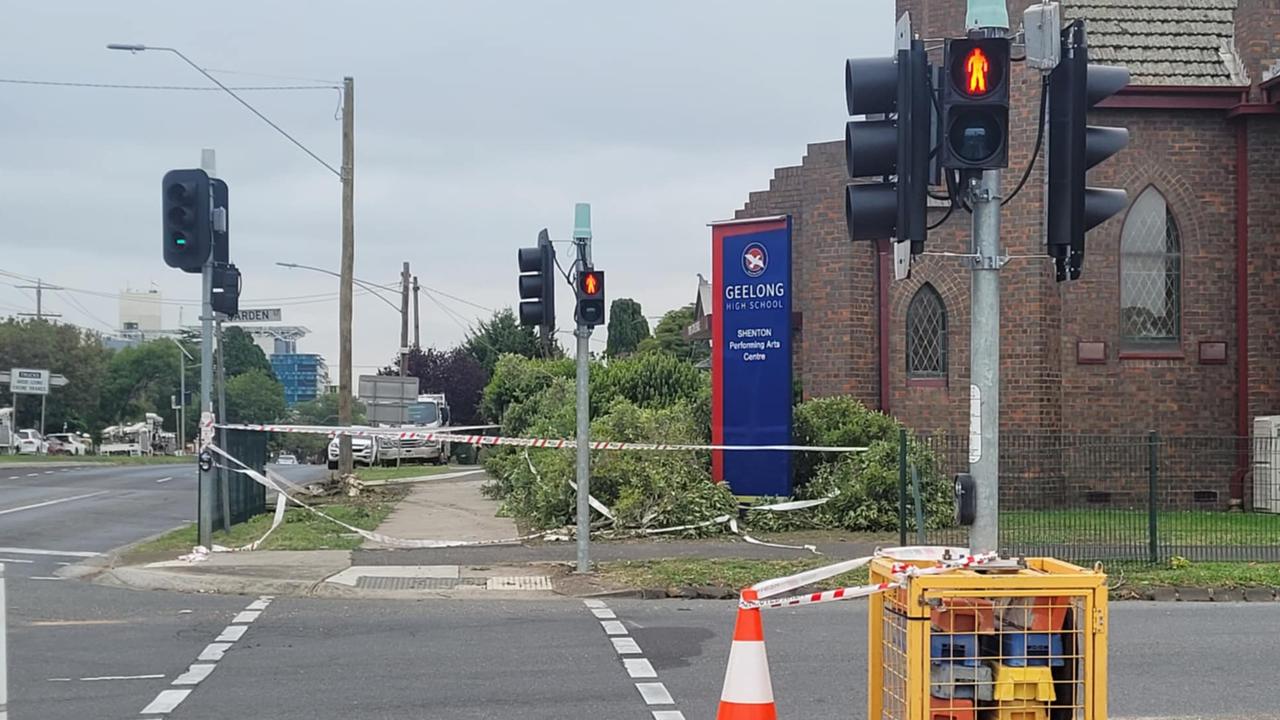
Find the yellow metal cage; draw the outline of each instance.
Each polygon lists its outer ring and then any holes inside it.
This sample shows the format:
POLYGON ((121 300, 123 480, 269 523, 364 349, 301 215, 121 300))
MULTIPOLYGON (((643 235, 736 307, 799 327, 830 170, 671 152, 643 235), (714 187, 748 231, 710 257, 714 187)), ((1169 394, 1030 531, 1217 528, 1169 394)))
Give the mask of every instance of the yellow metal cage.
MULTIPOLYGON (((1101 568, 1091 571, 1051 558, 1025 558, 1014 566, 956 570, 942 574, 906 576, 904 586, 871 596, 869 610, 869 720, 1106 720, 1106 669, 1107 585, 1101 568)), ((892 558, 878 558, 871 564, 871 583, 894 582, 892 558)), ((933 563, 917 562, 916 566, 929 567, 933 563)))

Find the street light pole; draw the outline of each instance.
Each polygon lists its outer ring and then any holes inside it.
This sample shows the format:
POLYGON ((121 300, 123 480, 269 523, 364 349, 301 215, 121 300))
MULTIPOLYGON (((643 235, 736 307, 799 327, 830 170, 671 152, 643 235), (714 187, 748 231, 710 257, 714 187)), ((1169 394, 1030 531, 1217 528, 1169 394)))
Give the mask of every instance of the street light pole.
MULTIPOLYGON (((342 238, 341 242, 339 330, 339 423, 344 426, 352 425, 352 316, 354 253, 354 223, 353 219, 354 189, 354 79, 348 75, 343 81, 342 142, 342 169, 340 174, 342 185, 342 238)), ((353 472, 353 464, 350 434, 341 434, 339 442, 339 472, 343 477, 353 472)))
POLYGON ((180 383, 178 434, 180 447, 185 453, 185 407, 186 403, 185 388, 185 382, 186 366, 184 357, 188 360, 194 361, 194 359, 186 350, 179 341, 172 337, 168 338, 177 346, 181 353, 179 357, 180 383))

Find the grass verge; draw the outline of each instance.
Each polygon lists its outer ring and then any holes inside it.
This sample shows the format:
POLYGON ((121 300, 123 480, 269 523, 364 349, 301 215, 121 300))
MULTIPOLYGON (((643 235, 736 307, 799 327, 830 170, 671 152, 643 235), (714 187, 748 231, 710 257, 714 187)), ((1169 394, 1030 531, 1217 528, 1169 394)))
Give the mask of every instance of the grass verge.
MULTIPOLYGON (((670 559, 603 563, 599 571, 602 579, 617 585, 636 588, 674 588, 704 586, 742 588, 765 579, 784 576, 831 563, 830 559, 821 558, 790 560, 707 559, 670 559)), ((1141 597, 1142 591, 1160 587, 1235 588, 1263 587, 1280 588, 1280 563, 1175 563, 1174 566, 1118 565, 1107 569, 1114 598, 1141 597)), ((868 580, 866 567, 815 584, 806 590, 830 589, 865 584, 868 580)))
POLYGON ((1184 587, 1240 589, 1252 587, 1280 588, 1280 563, 1213 562, 1189 563, 1175 561, 1170 566, 1118 565, 1107 569, 1111 584, 1121 591, 1126 589, 1136 591, 1158 587, 1184 587))
MULTIPOLYGON (((265 550, 346 550, 358 548, 364 540, 337 524, 301 508, 292 507, 286 511, 284 521, 259 548, 265 550)), ((336 519, 365 530, 373 530, 381 523, 407 491, 397 488, 363 492, 359 497, 335 497, 328 503, 309 503, 336 519)), ((229 532, 214 531, 212 540, 215 544, 237 548, 250 543, 265 535, 271 524, 273 513, 263 513, 232 527, 229 532)), ((197 544, 197 527, 193 524, 131 548, 130 555, 180 551, 185 552, 197 544)))
POLYGON ((363 467, 357 468, 355 473, 359 479, 366 482, 390 480, 428 476, 448 472, 467 469, 448 465, 440 466, 411 464, 398 467, 363 467))
MULTIPOLYGON (((734 588, 742 588, 766 579, 784 576, 832 563, 830 559, 823 558, 787 560, 715 559, 681 558, 675 559, 612 562, 603 564, 600 569, 602 579, 623 585, 638 588, 667 588, 697 586, 720 586, 734 588)), ((867 570, 863 568, 816 584, 814 588, 827 589, 867 583, 867 570)))

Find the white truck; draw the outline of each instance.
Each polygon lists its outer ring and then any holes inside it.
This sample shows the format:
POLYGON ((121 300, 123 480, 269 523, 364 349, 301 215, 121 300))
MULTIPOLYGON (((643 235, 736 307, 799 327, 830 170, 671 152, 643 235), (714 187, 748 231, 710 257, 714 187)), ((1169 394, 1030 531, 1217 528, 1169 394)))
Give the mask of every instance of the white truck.
POLYGON ((172 443, 167 436, 172 436, 172 433, 164 433, 161 429, 164 418, 154 413, 147 413, 143 422, 122 426, 109 426, 103 429, 100 453, 106 455, 128 455, 133 456, 165 454, 173 451, 172 443))
POLYGON ((0 454, 10 454, 16 452, 15 443, 16 441, 14 429, 14 409, 10 407, 6 408, 0 408, 0 454))
MULTIPOLYGON (((449 460, 449 444, 442 441, 431 441, 419 438, 399 438, 389 434, 352 437, 353 463, 364 465, 392 465, 411 462, 432 462, 441 466, 449 460)), ((428 431, 446 427, 449 423, 449 410, 444 393, 420 394, 417 401, 409 407, 409 425, 380 428, 390 431, 428 431)), ((335 437, 327 447, 328 469, 338 469, 339 439, 335 437)))

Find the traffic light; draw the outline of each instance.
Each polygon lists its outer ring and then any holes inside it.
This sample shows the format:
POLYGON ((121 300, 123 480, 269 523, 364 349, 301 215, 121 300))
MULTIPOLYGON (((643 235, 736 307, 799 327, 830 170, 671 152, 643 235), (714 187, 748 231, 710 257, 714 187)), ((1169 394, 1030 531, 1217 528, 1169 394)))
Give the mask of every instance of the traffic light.
POLYGON ((851 240, 873 240, 892 237, 901 242, 910 241, 914 255, 922 252, 927 233, 926 215, 930 154, 933 143, 931 137, 932 102, 931 71, 922 41, 914 40, 910 49, 899 50, 895 58, 847 59, 845 77, 846 102, 849 115, 886 116, 882 119, 862 119, 847 121, 845 136, 846 158, 849 176, 853 178, 878 178, 876 182, 849 184, 846 189, 846 219, 851 240))
POLYGON ((576 287, 577 295, 576 318, 581 324, 591 327, 604 324, 605 317, 604 272, 589 267, 580 271, 577 276, 576 287))
POLYGON ((185 169, 167 171, 162 182, 162 199, 163 255, 166 265, 189 272, 201 272, 204 262, 209 258, 212 242, 212 230, 210 200, 210 179, 205 171, 198 169, 185 169))
POLYGON ((211 296, 210 300, 212 309, 229 317, 235 316, 238 312, 238 302, 242 286, 242 280, 240 272, 234 264, 220 263, 214 263, 211 296))
POLYGON ((212 207, 215 218, 211 251, 215 263, 229 263, 229 190, 226 182, 217 178, 211 178, 212 207), (221 231, 216 216, 219 212, 221 207, 221 231))
POLYGON ((1129 71, 1122 67, 1089 65, 1084 21, 1078 20, 1063 29, 1061 61, 1049 76, 1048 229, 1048 253, 1054 260, 1057 281, 1080 278, 1085 248, 1085 233, 1123 209, 1128 203, 1124 189, 1085 187, 1087 170, 1123 149, 1128 143, 1127 128, 1090 126, 1086 124, 1088 109, 1129 84, 1129 71))
POLYGON ((983 38, 979 39, 950 39, 946 41, 941 99, 941 122, 943 138, 940 154, 942 168, 967 170, 1000 169, 1008 166, 1010 40, 1003 38, 983 38))
POLYGON ((539 234, 537 246, 518 249, 518 263, 520 274, 518 281, 521 301, 519 305, 519 320, 522 325, 541 325, 543 336, 548 337, 554 332, 555 320, 554 292, 556 277, 555 251, 547 232, 544 228, 539 234))

